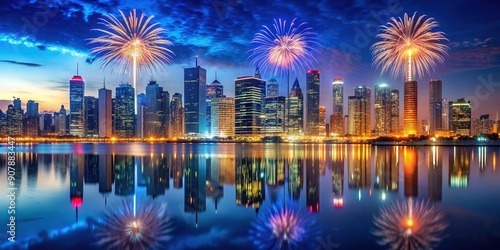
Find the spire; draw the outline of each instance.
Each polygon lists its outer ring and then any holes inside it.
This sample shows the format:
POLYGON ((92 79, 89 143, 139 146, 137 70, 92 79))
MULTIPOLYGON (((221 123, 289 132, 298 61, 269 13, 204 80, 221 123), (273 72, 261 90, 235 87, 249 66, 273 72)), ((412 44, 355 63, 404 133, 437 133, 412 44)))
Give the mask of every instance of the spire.
POLYGON ((215 70, 215 80, 217 80, 217 70, 215 70))
POLYGON ((105 82, 105 75, 102 77, 104 78, 103 83, 103 89, 106 89, 105 82))
POLYGON ((258 65, 255 70, 255 76, 253 77, 261 79, 261 76, 260 71, 258 65))
POLYGON ((78 64, 77 62, 77 71, 76 75, 78 76, 79 75, 79 71, 78 64))
POLYGON ((198 67, 198 56, 196 56, 195 66, 198 67))
POLYGON ((299 89, 300 87, 298 79, 296 78, 292 86, 292 89, 299 89))

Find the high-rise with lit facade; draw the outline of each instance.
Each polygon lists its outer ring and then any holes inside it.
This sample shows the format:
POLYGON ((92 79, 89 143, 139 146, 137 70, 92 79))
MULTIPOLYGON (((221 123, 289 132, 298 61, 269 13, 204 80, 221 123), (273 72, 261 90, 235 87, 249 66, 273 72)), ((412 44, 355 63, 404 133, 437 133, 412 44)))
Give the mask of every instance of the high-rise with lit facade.
POLYGON ((320 106, 319 109, 319 129, 318 129, 320 137, 321 136, 326 136, 326 107, 322 106, 320 106))
POLYGON ((268 96, 265 100, 265 126, 264 131, 265 129, 266 134, 271 133, 285 133, 285 102, 286 98, 282 96, 268 96))
POLYGON ((430 127, 429 134, 434 135, 437 131, 442 130, 442 81, 434 79, 429 81, 429 117, 430 127))
POLYGON ((172 97, 170 104, 170 137, 176 138, 185 136, 184 135, 184 109, 182 105, 182 94, 178 93, 175 93, 172 97))
POLYGON ((235 135, 252 135, 263 134, 265 122, 265 99, 266 81, 256 77, 247 76, 243 77, 238 77, 235 81, 235 135))
POLYGON ((224 137, 231 137, 235 135, 235 98, 219 97, 211 100, 211 120, 212 128, 211 132, 213 136, 224 137))
POLYGON ((185 97, 184 106, 185 128, 185 134, 194 134, 201 135, 207 133, 206 118, 206 70, 202 68, 196 63, 196 66, 192 68, 184 68, 184 99, 185 97))
POLYGON ((400 132, 399 129, 399 109, 400 97, 399 99, 400 94, 398 89, 391 89, 391 126, 390 133, 395 134, 400 132))
POLYGON ((449 112, 449 102, 447 99, 443 98, 442 101, 442 119, 441 117, 442 123, 442 129, 447 131, 448 130, 450 129, 449 119, 450 121, 449 112))
POLYGON ((417 135, 417 128, 418 124, 417 120, 418 116, 418 96, 417 81, 406 81, 404 84, 404 135, 417 135))
POLYGON ((319 135, 319 129, 320 123, 319 118, 320 88, 320 71, 316 70, 308 70, 306 76, 306 110, 307 114, 306 125, 306 134, 309 135, 315 136, 319 135))
POLYGON ((273 77, 267 82, 267 92, 266 96, 269 97, 275 96, 279 96, 279 84, 276 79, 277 78, 273 77))
POLYGON ((217 79, 217 74, 214 81, 206 87, 207 92, 206 97, 206 119, 207 133, 211 133, 211 100, 215 98, 219 98, 224 97, 223 92, 223 86, 217 79))
POLYGON ((332 113, 330 121, 330 134, 338 135, 342 136, 345 134, 344 129, 344 110, 343 89, 344 83, 343 78, 339 77, 335 77, 332 84, 333 88, 333 92, 332 99, 333 106, 332 113))
POLYGON ((371 88, 370 88, 366 86, 359 86, 354 89, 354 93, 356 97, 360 97, 360 102, 361 100, 360 106, 361 118, 359 122, 360 130, 360 134, 357 135, 366 136, 370 136, 371 134, 371 88))
POLYGON ((380 136, 385 136, 389 135, 391 131, 392 109, 392 99, 391 91, 389 85, 385 84, 379 84, 375 86, 374 101, 374 108, 375 116, 374 114, 375 122, 375 133, 380 136))
POLYGON ((464 98, 460 98, 456 101, 449 101, 450 117, 450 128, 455 134, 459 135, 470 136, 471 134, 471 105, 470 101, 465 101, 464 98))
POLYGON ((38 116, 39 114, 39 103, 36 102, 32 100, 28 100, 27 104, 26 113, 27 116, 38 116))
POLYGON ((132 85, 126 84, 121 84, 116 88, 115 107, 115 132, 118 137, 125 138, 135 137, 135 99, 134 97, 135 91, 132 85))
POLYGON ((16 99, 19 100, 19 105, 8 105, 8 108, 6 114, 6 128, 7 135, 12 136, 19 136, 23 134, 23 111, 20 107, 20 98, 16 99))
POLYGON ((139 95, 138 93, 136 100, 137 100, 137 104, 136 127, 136 137, 139 138, 144 138, 144 126, 146 107, 147 109, 146 100, 146 94, 144 93, 140 93, 139 95))
POLYGON ((348 117, 347 134, 355 136, 359 136, 362 135, 361 120, 363 119, 363 115, 362 111, 363 101, 361 97, 357 96, 349 96, 348 99, 348 117))
POLYGON ((94 97, 90 96, 85 96, 84 99, 84 133, 86 137, 98 137, 98 99, 94 97))
POLYGON ((150 138, 151 137, 164 138, 168 136, 168 132, 169 124, 168 120, 169 116, 169 111, 170 97, 168 92, 163 90, 155 81, 150 81, 146 88, 146 105, 144 119, 144 137, 150 138))
POLYGON ((298 135, 303 133, 303 129, 304 123, 303 125, 304 113, 304 106, 303 93, 298 80, 297 77, 294 82, 290 93, 290 97, 286 104, 288 107, 285 112, 286 112, 286 119, 288 119, 287 125, 288 127, 286 133, 290 135, 298 135))
POLYGON ((40 127, 39 108, 39 104, 33 101, 34 100, 29 100, 27 103, 26 107, 27 113, 26 111, 26 116, 24 117, 23 126, 25 131, 24 133, 26 136, 35 137, 39 135, 40 127))
POLYGON ((59 136, 63 136, 67 135, 67 128, 66 124, 67 124, 66 120, 67 112, 64 106, 65 105, 61 105, 60 111, 55 113, 54 115, 55 123, 55 134, 56 132, 59 136))
POLYGON ((99 121, 98 126, 99 124, 99 131, 98 133, 99 137, 112 137, 112 99, 111 95, 112 95, 111 90, 105 88, 105 86, 98 90, 98 104, 99 112, 98 110, 99 121))
POLYGON ((85 83, 83 78, 77 74, 70 79, 69 91, 70 115, 69 113, 70 118, 70 122, 69 131, 71 135, 76 136, 83 137, 84 135, 83 107, 84 87, 85 83))

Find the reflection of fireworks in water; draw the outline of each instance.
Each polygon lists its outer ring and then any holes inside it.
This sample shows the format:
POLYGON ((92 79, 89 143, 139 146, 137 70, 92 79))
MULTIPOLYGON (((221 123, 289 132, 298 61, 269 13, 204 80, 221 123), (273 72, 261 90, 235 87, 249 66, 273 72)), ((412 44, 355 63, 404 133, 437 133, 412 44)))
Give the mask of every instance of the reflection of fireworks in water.
POLYGON ((382 239, 379 242, 380 245, 389 245, 393 249, 431 249, 437 245, 441 240, 443 231, 447 228, 447 224, 444 220, 443 214, 436 209, 437 208, 428 202, 418 201, 414 203, 411 198, 406 202, 399 202, 381 209, 380 216, 374 218, 374 222, 376 229, 372 233, 382 239))
POLYGON ((313 242, 320 234, 320 232, 315 222, 315 218, 310 214, 303 210, 295 209, 293 205, 278 205, 278 202, 259 214, 256 221, 252 223, 252 226, 249 232, 250 234, 249 239, 260 249, 314 249, 313 242))
POLYGON ((133 205, 130 201, 125 199, 120 203, 109 210, 104 216, 103 220, 97 224, 96 232, 97 244, 100 248, 113 249, 155 249, 164 248, 170 237, 169 233, 172 229, 169 217, 166 216, 166 203, 158 204, 151 201, 146 201, 139 205, 136 212, 136 216, 134 217, 133 205))

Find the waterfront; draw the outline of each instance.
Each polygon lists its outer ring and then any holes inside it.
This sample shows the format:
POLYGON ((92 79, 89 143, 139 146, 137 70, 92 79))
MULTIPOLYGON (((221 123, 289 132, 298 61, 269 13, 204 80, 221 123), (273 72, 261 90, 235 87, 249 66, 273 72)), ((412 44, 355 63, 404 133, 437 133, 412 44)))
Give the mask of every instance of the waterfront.
MULTIPOLYGON (((251 237, 249 232, 259 215, 266 212, 272 204, 295 204, 316 221, 318 235, 305 233, 317 249, 385 249, 389 247, 377 244, 380 238, 372 234, 375 229, 374 218, 380 214, 380 208, 409 200, 429 202, 443 215, 447 227, 438 234, 440 241, 432 244, 437 249, 460 248, 490 249, 498 246, 500 239, 500 176, 498 168, 499 147, 451 147, 371 146, 367 144, 300 145, 296 144, 151 144, 145 143, 81 144, 44 144, 18 145, 16 157, 17 215, 17 242, 14 246, 2 241, 0 247, 19 247, 71 249, 98 249, 93 226, 102 216, 103 212, 125 199, 136 199, 138 203, 154 198, 155 203, 167 204, 167 211, 173 222, 172 236, 167 245, 167 249, 254 249, 263 243, 251 237)), ((7 162, 5 146, 0 151, 0 162, 7 162)), ((7 179, 6 168, 2 163, 0 179, 7 179)), ((4 195, 0 200, 1 209, 9 207, 4 195)), ((4 211, 0 216, 2 223, 8 220, 4 211)), ((2 180, 0 188, 5 191, 8 185, 2 180)), ((2 229, 2 240, 8 237, 2 229)))

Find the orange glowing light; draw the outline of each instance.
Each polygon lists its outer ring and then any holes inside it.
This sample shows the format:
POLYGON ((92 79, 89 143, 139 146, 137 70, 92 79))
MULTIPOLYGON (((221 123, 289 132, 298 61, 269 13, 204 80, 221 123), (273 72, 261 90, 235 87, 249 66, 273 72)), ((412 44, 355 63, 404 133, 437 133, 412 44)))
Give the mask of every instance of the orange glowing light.
POLYGON ((407 227, 411 227, 410 228, 414 226, 414 222, 412 218, 407 218, 409 219, 406 219, 405 223, 407 227))

